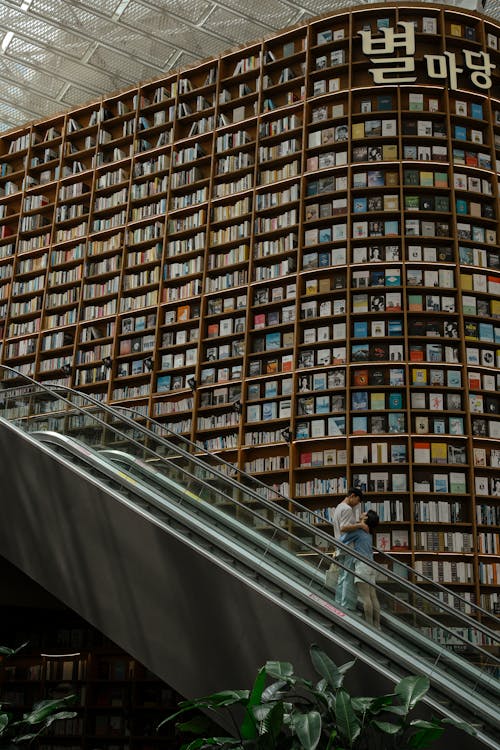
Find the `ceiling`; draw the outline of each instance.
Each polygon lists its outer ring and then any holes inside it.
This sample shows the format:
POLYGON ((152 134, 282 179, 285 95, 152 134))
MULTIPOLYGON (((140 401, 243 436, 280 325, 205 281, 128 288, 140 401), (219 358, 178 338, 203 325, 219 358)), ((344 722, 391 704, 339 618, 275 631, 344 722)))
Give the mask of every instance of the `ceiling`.
MULTIPOLYGON (((241 44, 256 40, 308 18, 351 5, 368 4, 372 0, 255 0, 247 5, 241 0, 0 0, 0 130, 4 130, 72 108, 98 97, 156 77, 171 69, 185 66, 241 44)), ((500 0, 486 0, 486 14, 500 21, 500 0)), ((482 0, 447 0, 462 7, 474 7, 482 0)))

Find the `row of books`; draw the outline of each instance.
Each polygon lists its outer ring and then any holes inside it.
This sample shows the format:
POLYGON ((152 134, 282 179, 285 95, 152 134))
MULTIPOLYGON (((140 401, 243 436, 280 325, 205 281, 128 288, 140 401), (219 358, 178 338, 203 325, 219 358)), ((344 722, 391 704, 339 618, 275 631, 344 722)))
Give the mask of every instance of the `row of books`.
POLYGON ((438 500, 422 499, 418 499, 414 500, 414 520, 418 523, 463 523, 467 522, 467 506, 461 501, 447 498, 438 500))
POLYGON ((417 572, 422 574, 431 579, 440 583, 473 583, 473 564, 469 563, 457 561, 433 560, 415 560, 414 565, 417 572))
POLYGON ((355 435, 372 434, 398 434, 406 432, 406 414, 402 412, 389 412, 386 414, 373 414, 367 415, 351 414, 351 434, 355 435))
POLYGON ((415 441, 413 445, 413 461, 417 464, 421 463, 428 464, 434 463, 441 464, 465 464, 467 461, 466 449, 465 445, 455 445, 442 442, 429 442, 415 441))
POLYGON ((500 495, 500 480, 495 477, 484 476, 480 476, 476 474, 475 479, 475 488, 476 494, 481 495, 489 495, 489 494, 497 496, 500 495))
POLYGON ((401 529, 390 532, 380 532, 375 534, 375 547, 383 552, 396 551, 407 551, 409 548, 408 531, 404 529, 401 529))
MULTIPOLYGON (((413 420, 414 433, 419 435, 430 434, 441 435, 446 434, 460 436, 465 434, 464 429, 464 417, 457 415, 449 415, 443 414, 438 416, 414 415, 413 420)), ((463 456, 460 447, 449 449, 455 459, 463 456)), ((459 462, 455 460, 451 462, 459 462)))
POLYGON ((414 531, 414 548, 416 551, 443 552, 460 552, 469 554, 474 551, 473 537, 471 533, 467 532, 437 531, 414 531))
POLYGON ((408 492, 407 475, 404 473, 378 471, 372 471, 369 473, 363 473, 353 472, 352 479, 353 486, 357 487, 364 492, 408 492))

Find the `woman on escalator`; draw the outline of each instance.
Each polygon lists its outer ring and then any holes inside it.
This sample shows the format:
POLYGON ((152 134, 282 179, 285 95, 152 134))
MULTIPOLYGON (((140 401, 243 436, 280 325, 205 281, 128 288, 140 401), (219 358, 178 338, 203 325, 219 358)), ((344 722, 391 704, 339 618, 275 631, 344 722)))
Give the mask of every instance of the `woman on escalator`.
MULTIPOLYGON (((354 581, 363 606, 365 620, 375 628, 380 629, 380 606, 376 590, 373 584, 375 583, 376 571, 368 564, 360 560, 356 560, 354 567, 355 576, 354 581)), ((368 510, 362 517, 369 530, 358 529, 344 533, 340 538, 342 543, 353 545, 355 551, 373 561, 373 543, 372 534, 379 522, 379 516, 374 510, 368 510)))

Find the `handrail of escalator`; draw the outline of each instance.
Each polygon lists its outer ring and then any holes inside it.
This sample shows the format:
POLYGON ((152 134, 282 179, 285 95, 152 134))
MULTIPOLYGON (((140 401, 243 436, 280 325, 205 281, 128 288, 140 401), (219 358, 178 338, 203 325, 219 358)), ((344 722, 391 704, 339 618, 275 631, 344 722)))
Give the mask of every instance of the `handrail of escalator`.
MULTIPOLYGON (((94 404, 113 414, 117 412, 127 412, 153 425, 156 429, 152 430, 155 438, 162 440, 161 435, 155 430, 160 429, 188 447, 186 451, 191 459, 195 460, 196 456, 191 451, 204 454, 209 457, 211 462, 215 461, 226 467, 227 471, 220 472, 223 479, 233 486, 239 486, 239 482, 230 473, 244 477, 245 481, 255 485, 267 491, 272 491, 276 498, 290 504, 299 512, 305 512, 317 518, 319 523, 325 523, 324 517, 296 501, 281 494, 278 490, 274 490, 257 478, 236 467, 219 456, 208 452, 207 450, 185 437, 172 432, 161 423, 146 415, 130 407, 120 406, 109 406, 94 398, 89 394, 83 394, 67 386, 53 384, 54 390, 60 389, 64 391, 82 395, 94 404)), ((478 614, 489 619, 494 619, 494 615, 486 610, 476 603, 465 599, 460 594, 455 592, 421 572, 417 571, 403 561, 397 560, 389 553, 382 550, 376 549, 377 556, 391 563, 396 562, 399 570, 404 570, 407 576, 411 574, 430 584, 441 593, 462 603, 465 608, 469 608, 478 614)), ((244 484, 244 489, 262 502, 262 496, 256 489, 254 494, 251 488, 244 484)), ((150 427, 145 427, 133 420, 134 427, 150 432, 150 427)), ((489 636, 495 639, 499 635, 485 625, 489 636)), ((468 615, 460 609, 450 607, 454 613, 459 612, 464 617, 469 619, 468 615)), ((177 444, 171 445, 167 439, 170 448, 173 447, 183 453, 182 449, 177 444)), ((217 467, 210 464, 208 468, 219 474, 217 467)), ((443 600, 439 599, 444 608, 448 606, 443 600)), ((323 529, 315 529, 315 533, 321 532, 325 533, 323 529)), ((477 621, 470 618, 472 622, 477 628, 477 621)), ((202 466, 206 469, 206 464, 202 462, 202 466)))
MULTIPOLYGON (((149 430, 142 425, 124 416, 119 415, 122 420, 147 436, 152 434, 153 438, 172 450, 178 452, 204 469, 208 469, 218 475, 224 481, 239 490, 243 489, 251 496, 275 511, 277 506, 274 502, 269 503, 261 494, 241 484, 231 477, 198 459, 198 457, 163 438, 155 432, 149 430)), ((61 391, 88 401, 93 405, 115 417, 117 410, 93 397, 71 388, 57 384, 42 384, 10 367, 0 364, 1 369, 13 372, 16 376, 20 376, 33 385, 41 388, 52 395, 56 395, 68 404, 79 411, 85 414, 85 407, 78 406, 68 399, 60 396, 57 392, 61 391)), ((429 601, 437 601, 440 607, 455 616, 460 615, 459 619, 467 621, 469 626, 479 630, 494 641, 498 638, 498 634, 483 624, 471 618, 459 609, 449 605, 441 599, 418 587, 418 594, 429 601)), ((464 599, 444 586, 421 574, 397 560, 397 565, 403 567, 409 572, 430 583, 448 596, 460 600, 468 607, 472 608, 489 619, 494 619, 494 616, 474 603, 464 599)), ((314 533, 337 547, 342 548, 342 544, 322 529, 313 527, 314 533)), ((412 583, 374 563, 374 567, 379 569, 379 572, 399 581, 405 580, 406 586, 416 592, 412 583)), ((221 462, 267 490, 271 489, 266 485, 250 475, 246 475, 228 463, 217 457, 221 462)), ((273 493, 292 505, 298 510, 312 513, 309 509, 273 490, 273 493)), ((295 523, 311 528, 310 524, 294 514, 289 514, 285 508, 280 508, 280 512, 292 518, 295 523)), ((127 439, 132 439, 93 414, 94 419, 109 429, 110 427, 127 439)), ((182 441, 199 451, 198 446, 185 438, 181 437, 182 441)), ((395 558, 385 553, 380 553, 388 560, 395 563, 395 558)), ((164 429, 162 425, 147 417, 148 420, 164 429)), ((139 416, 144 420, 144 415, 130 410, 139 416)), ((320 516, 315 514, 321 522, 325 520, 320 516)), ((355 552, 350 548, 350 553, 356 556, 355 552)), ((214 454, 206 453, 212 459, 214 454)), ((164 460, 168 462, 168 458, 160 456, 164 460)), ((121 411, 127 407, 119 407, 121 411)), ((16 385, 11 387, 16 390, 16 385)))
MULTIPOLYGON (((153 418, 138 411, 131 407, 119 406, 108 407, 115 411, 132 413, 138 418, 151 424, 169 434, 199 453, 203 453, 227 467, 228 471, 243 477, 247 480, 269 491, 269 487, 257 477, 250 474, 228 462, 221 456, 209 453, 206 449, 182 435, 175 433, 153 418)), ((407 575, 412 574, 421 580, 431 584, 442 593, 462 602, 465 607, 469 607, 481 615, 490 619, 494 619, 494 615, 486 610, 478 604, 465 599, 458 593, 450 591, 447 587, 421 572, 419 572, 403 561, 397 560, 388 552, 375 548, 374 549, 379 558, 383 558, 391 562, 397 562, 398 568, 404 570, 407 575)), ((318 519, 319 523, 325 523, 325 518, 320 514, 302 505, 293 498, 288 498, 278 491, 273 489, 273 493, 279 498, 294 506, 298 511, 305 512, 318 519)), ((155 428, 154 435, 158 435, 155 428)), ((61 386, 64 390, 67 386, 61 386)), ((228 481, 232 478, 228 475, 228 481)))
MULTIPOLYGON (((76 455, 83 450, 85 458, 94 468, 98 468, 96 461, 100 462, 103 458, 108 459, 108 451, 95 452, 82 444, 75 438, 51 431, 42 431, 38 437, 44 442, 60 445, 71 451, 76 451, 76 455)), ((187 496, 188 500, 199 500, 194 494, 162 474, 136 457, 118 450, 118 466, 123 466, 124 461, 130 467, 138 468, 152 479, 157 480, 163 485, 167 482, 169 490, 181 496, 187 496)), ((411 641, 413 646, 422 654, 422 649, 435 656, 436 649, 442 655, 443 645, 420 633, 417 629, 405 633, 405 639, 411 641)), ((484 675, 473 666, 453 652, 446 651, 446 661, 461 672, 461 676, 473 677, 477 684, 485 682, 484 675)), ((295 572, 308 577, 315 576, 322 589, 325 585, 324 581, 320 582, 317 570, 304 566, 296 557, 277 545, 274 554, 285 555, 289 565, 293 564, 295 572)), ((299 538, 292 532, 284 529, 270 519, 265 519, 267 527, 272 527, 275 533, 286 533, 288 539, 298 541, 305 547, 311 550, 317 549, 311 544, 299 538)), ((407 609, 415 615, 423 616, 429 623, 449 633, 449 628, 436 621, 430 614, 421 612, 415 605, 405 602, 407 609)), ((252 529, 240 523, 235 522, 233 518, 222 513, 225 523, 230 525, 233 530, 238 529, 240 534, 251 535, 255 542, 252 529)), ((258 518, 262 518, 257 511, 247 507, 235 498, 233 503, 258 518)), ((397 595, 380 587, 375 582, 374 587, 391 600, 398 600, 397 595)), ((473 644, 476 650, 490 661, 498 661, 490 653, 483 650, 479 644, 473 644)), ((397 630, 396 621, 390 613, 384 613, 386 623, 397 630)), ((204 503, 199 507, 208 508, 210 514, 222 512, 218 509, 204 503)), ((497 687, 487 676, 486 683, 491 691, 497 687)), ((466 645, 471 645, 469 641, 459 635, 451 633, 466 645)), ((329 556, 318 550, 318 555, 328 562, 329 556)), ((155 507, 163 508, 164 500, 155 501, 155 507)), ((270 552, 269 540, 265 540, 266 551, 270 552)), ((132 471, 132 476, 136 479, 141 476, 132 471)), ((138 485, 134 485, 134 490, 138 492, 138 485)), ((119 477, 124 476, 120 471, 119 477)), ((499 683, 497 693, 500 688, 499 683)))
MULTIPOLYGON (((469 695, 466 684, 451 678, 451 674, 445 666, 443 670, 439 657, 431 667, 428 660, 418 648, 418 638, 412 645, 417 648, 412 657, 401 643, 389 641, 392 645, 390 651, 386 650, 378 635, 377 631, 367 632, 363 625, 363 620, 356 618, 352 620, 346 619, 344 626, 347 630, 342 643, 349 642, 349 634, 354 634, 355 640, 350 643, 355 649, 354 653, 358 652, 356 634, 366 636, 371 647, 368 651, 368 655, 374 651, 384 656, 380 663, 373 655, 366 656, 366 648, 360 657, 369 664, 373 665, 387 677, 396 681, 402 676, 398 671, 394 672, 393 667, 402 657, 401 666, 405 669, 413 672, 417 669, 431 678, 433 690, 429 695, 434 709, 444 708, 445 714, 456 717, 458 711, 461 718, 466 718, 461 711, 467 704, 469 720, 475 724, 479 721, 483 722, 484 728, 480 728, 478 736, 484 738, 483 741, 494 750, 500 749, 496 741, 499 725, 495 699, 491 694, 485 695, 475 691, 477 684, 472 681, 473 692, 469 695)), ((276 579, 272 579, 293 597, 299 597, 299 601, 307 603, 310 610, 309 587, 303 583, 295 586, 289 576, 282 574, 276 579)), ((332 636, 336 631, 329 628, 325 632, 321 617, 317 621, 323 633, 332 636)), ((241 549, 239 544, 233 544, 226 548, 230 553, 241 549)), ((58 438, 63 438, 74 444, 79 442, 64 435, 53 433, 58 438)), ((313 604, 312 608, 318 613, 322 613, 321 600, 315 599, 321 608, 313 604)), ((435 652, 437 644, 427 637, 427 643, 420 643, 428 648, 430 640, 435 652)), ((196 528, 200 530, 206 529, 206 525, 199 522, 196 528)), ((94 457, 100 462, 101 453, 93 451, 94 457)), ((143 464, 147 470, 157 473, 149 464, 143 464)), ((123 484, 124 474, 119 471, 117 476, 123 484)), ((86 446, 82 445, 86 458, 89 452, 86 446)), ((468 669, 469 678, 476 668, 468 669)), ((492 685, 491 680, 487 687, 495 689, 497 685, 492 685)), ((154 493, 149 497, 158 498, 158 494, 154 493)), ((296 563, 294 556, 290 556, 291 561, 296 563)), ((134 490, 138 491, 138 486, 134 484, 134 490)), ((185 489, 178 486, 179 491, 185 489)), ((182 504, 178 508, 182 511, 182 504)), ((450 656, 457 657, 456 653, 450 656)), ((267 565, 266 570, 270 570, 267 565)))
MULTIPOLYGON (((288 519, 310 531, 311 525, 286 509, 265 498, 210 466, 165 439, 125 416, 119 415, 124 422, 138 430, 147 436, 151 435, 161 443, 185 456, 205 470, 213 471, 229 484, 241 490, 242 488, 261 503, 275 512, 278 511, 288 519)), ((461 611, 453 607, 406 579, 399 576, 375 562, 370 561, 371 566, 381 574, 395 581, 413 593, 430 602, 452 615, 470 628, 481 631, 485 635, 494 643, 498 638, 498 634, 483 624, 469 617, 461 611)), ((17 376, 24 378, 31 387, 36 387, 58 398, 82 414, 86 413, 85 407, 76 405, 70 400, 60 395, 60 390, 87 401, 113 416, 117 416, 115 409, 86 394, 58 384, 46 385, 20 373, 15 369, 1 364, 0 369, 12 372, 17 376)), ((352 548, 347 547, 320 528, 314 528, 314 533, 335 547, 348 552, 353 557, 361 559, 365 562, 352 548)), ((98 417, 92 414, 93 419, 107 429, 111 429, 122 437, 134 443, 143 451, 146 447, 98 417)), ((281 496, 300 510, 309 511, 308 509, 289 499, 281 496)), ((455 593, 450 591, 443 586, 442 590, 452 597, 456 597, 455 593)), ((480 611, 489 618, 493 618, 492 614, 482 610, 480 611)), ((468 605, 476 606, 470 602, 461 599, 468 605)), ((20 386, 12 386, 12 390, 18 390, 20 386)), ((160 456, 164 461, 169 462, 168 458, 160 456)), ((9 389, 5 389, 3 395, 7 395, 9 389)), ((229 501, 234 502, 234 498, 228 497, 229 501)), ((313 554, 320 552, 313 548, 313 554)), ((203 481, 198 477, 193 477, 198 481, 203 481)), ((147 449, 156 456, 154 451, 147 449)), ((391 561, 395 559, 388 556, 391 561)), ((262 485, 268 489, 267 485, 262 485)), ((408 568, 414 573, 413 569, 408 568)))
MULTIPOLYGON (((481 672, 477 673, 476 668, 461 659, 457 660, 457 655, 447 650, 445 644, 434 643, 432 638, 424 635, 424 641, 421 641, 421 647, 430 654, 434 652, 434 658, 436 655, 436 647, 439 651, 438 659, 443 658, 453 668, 458 669, 463 679, 467 676, 469 678, 473 675, 473 684, 478 685, 483 683, 488 685, 489 690, 495 689, 496 685, 491 682, 491 676, 485 675, 481 672)), ((405 605, 409 613, 413 613, 425 618, 428 624, 435 625, 443 631, 450 633, 455 637, 458 635, 442 624, 433 619, 429 614, 420 612, 420 610, 406 601, 405 605)), ((490 653, 485 651, 476 644, 472 644, 464 638, 458 636, 461 641, 470 647, 472 645, 478 655, 481 654, 485 657, 488 663, 492 664, 492 657, 490 653)), ((293 538, 311 550, 315 548, 292 534, 287 529, 286 533, 288 538, 293 538)), ((264 519, 267 525, 273 526, 276 531, 284 533, 283 528, 267 519, 264 519)), ((388 591, 382 590, 385 596, 393 600, 397 600, 397 596, 388 591)), ((176 485, 181 494, 185 494, 185 489, 178 485, 176 485)), ((148 471, 155 470, 147 464, 144 464, 148 471)), ((320 556, 328 560, 328 556, 320 552, 320 556)), ((55 433, 56 437, 61 438, 66 436, 55 433)), ((259 514, 251 509, 252 513, 260 518, 259 514)), ((67 438, 71 442, 75 442, 74 438, 67 438)), ((120 434, 119 430, 113 429, 112 431, 120 434)), ((134 457, 130 457, 134 460, 142 461, 134 457)), ((242 503, 238 503, 241 507, 245 507, 242 503)), ((88 447, 85 452, 88 453, 88 447)), ((44 432, 41 434, 48 434, 44 432)))
MULTIPOLYGON (((221 472, 223 479, 233 486, 238 485, 238 481, 231 474, 244 477, 246 482, 256 485, 269 493, 271 489, 276 498, 292 505, 297 511, 304 512, 317 518, 319 523, 325 523, 324 517, 293 499, 283 495, 277 490, 271 488, 260 480, 226 461, 220 456, 212 454, 202 447, 185 437, 171 431, 161 423, 148 416, 130 407, 120 406, 109 406, 94 398, 89 394, 84 394, 91 402, 113 413, 118 412, 128 412, 149 423, 172 436, 175 440, 188 446, 187 451, 191 459, 196 458, 192 451, 204 454, 227 468, 227 472, 221 472)), ((392 563, 396 562, 399 570, 404 570, 407 576, 411 573, 420 580, 430 584, 441 593, 462 603, 465 609, 469 608, 481 616, 493 620, 495 616, 476 603, 465 599, 458 593, 450 591, 447 587, 421 572, 417 571, 403 561, 397 560, 389 553, 382 550, 376 549, 377 555, 392 563)), ((55 384, 52 387, 80 395, 82 393, 67 386, 55 384)), ((469 618, 465 612, 452 606, 453 612, 460 612, 464 617, 469 618)), ((488 631, 490 637, 496 638, 495 631, 484 626, 488 631)), ((151 428, 146 428, 134 421, 134 426, 148 430, 151 428)), ((156 438, 162 438, 156 430, 151 430, 156 438)), ((245 491, 253 494, 251 488, 244 484, 245 491)), ((209 468, 215 472, 219 473, 216 467, 210 464, 209 468)), ((256 489, 256 497, 262 501, 262 497, 256 489)), ((182 448, 174 443, 175 448, 182 452, 182 448)), ((442 605, 447 606, 443 600, 439 599, 442 605)), ((471 619, 474 624, 478 621, 471 619)), ((205 469, 207 464, 202 464, 205 469)))

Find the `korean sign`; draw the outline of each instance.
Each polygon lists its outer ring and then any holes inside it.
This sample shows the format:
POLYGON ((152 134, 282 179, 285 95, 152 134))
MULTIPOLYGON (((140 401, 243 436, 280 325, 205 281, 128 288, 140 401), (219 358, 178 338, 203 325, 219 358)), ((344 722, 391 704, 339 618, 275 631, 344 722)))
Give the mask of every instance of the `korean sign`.
MULTIPOLYGON (((415 68, 415 28, 412 22, 400 22, 396 25, 401 28, 399 32, 390 27, 380 29, 382 36, 372 36, 370 29, 357 32, 362 38, 362 52, 369 57, 374 67, 369 68, 375 84, 412 83, 416 81, 415 68), (399 49, 403 52, 402 56, 394 55, 399 49)), ((473 84, 480 89, 486 90, 492 86, 491 73, 496 67, 491 61, 488 53, 463 49, 463 67, 458 66, 456 54, 446 51, 441 54, 423 54, 429 78, 447 81, 452 90, 459 88, 459 76, 465 72, 469 73, 473 84)))

